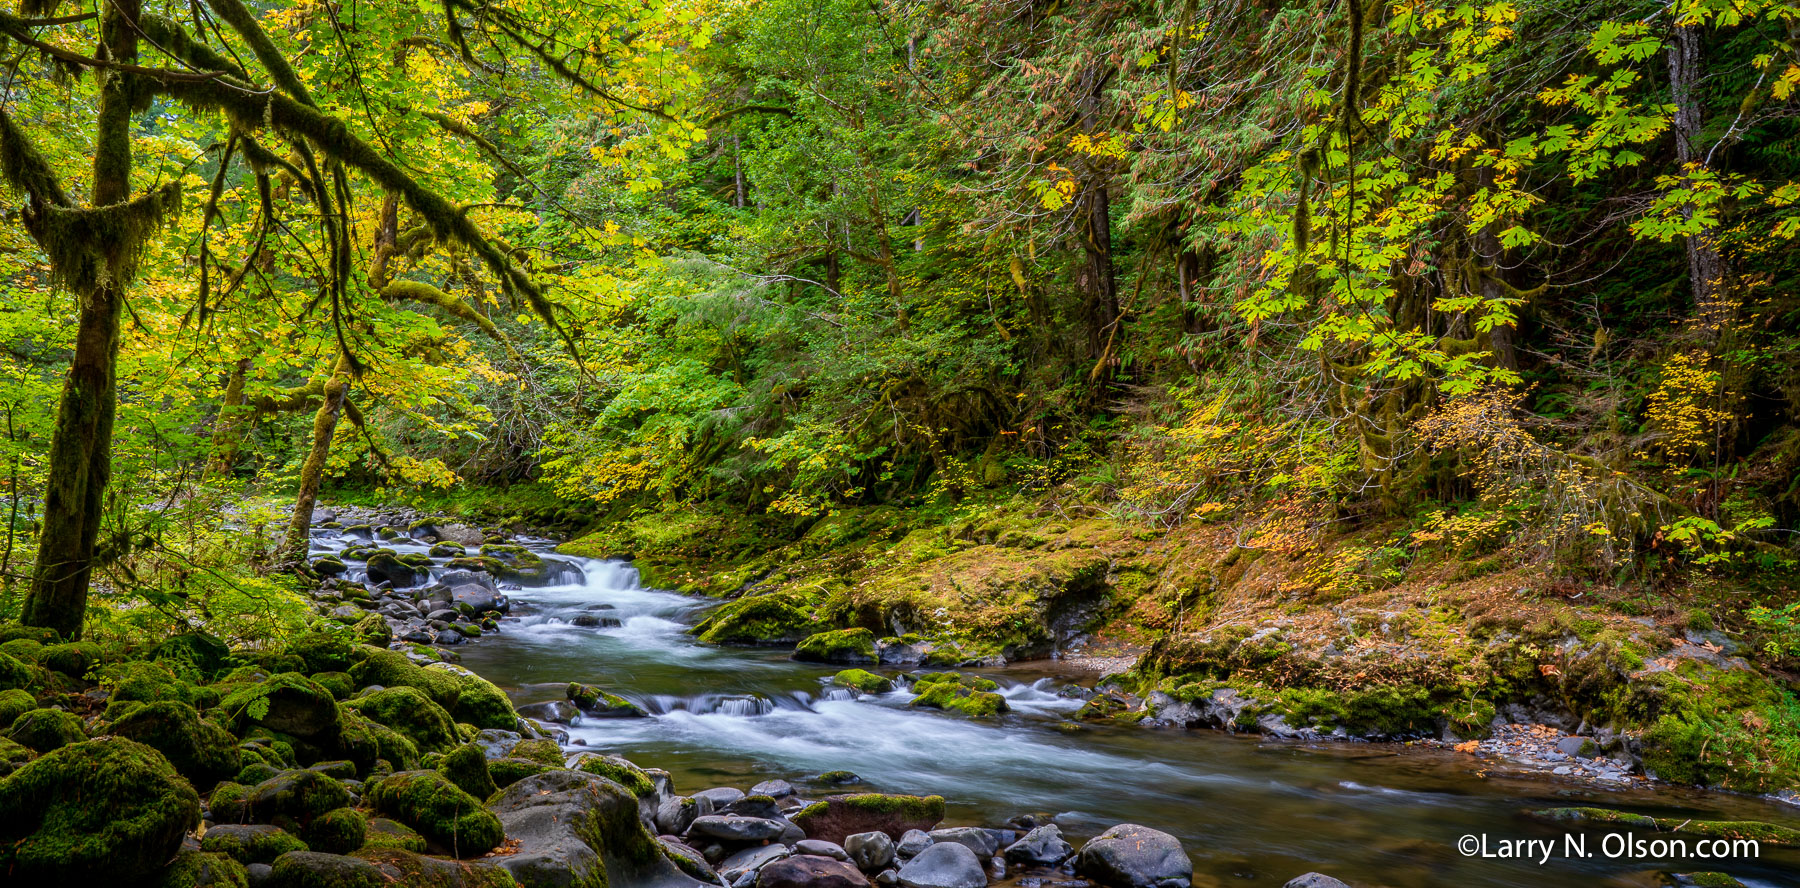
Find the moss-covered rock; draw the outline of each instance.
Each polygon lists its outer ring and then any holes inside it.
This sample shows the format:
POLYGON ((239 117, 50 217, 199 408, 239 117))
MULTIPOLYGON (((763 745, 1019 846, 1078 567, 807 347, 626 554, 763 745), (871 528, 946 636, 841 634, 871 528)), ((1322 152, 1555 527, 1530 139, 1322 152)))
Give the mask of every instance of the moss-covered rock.
POLYGON ((90 669, 99 664, 103 653, 99 645, 90 641, 78 641, 44 647, 39 662, 46 667, 74 678, 86 677, 90 669))
POLYGON ((987 717, 1008 711, 1009 707, 1004 697, 992 691, 998 686, 990 680, 954 673, 933 673, 921 677, 916 681, 913 689, 916 695, 907 705, 918 708, 929 708, 956 712, 975 717, 987 717))
POLYGON ((893 690, 893 681, 861 669, 852 668, 841 671, 834 676, 832 681, 834 685, 851 689, 866 694, 880 694, 893 690))
POLYGON ((394 848, 419 853, 426 851, 426 841, 417 832, 403 824, 387 818, 374 818, 367 821, 364 848, 394 848))
POLYGON ((324 672, 346 672, 355 662, 356 647, 338 633, 315 629, 294 637, 284 648, 286 653, 299 657, 305 665, 305 672, 309 674, 324 672))
POLYGON ((197 674, 203 677, 213 676, 226 666, 231 653, 229 647, 219 639, 203 632, 189 632, 166 639, 152 648, 149 659, 167 664, 179 674, 197 674))
POLYGON ((18 658, 6 653, 0 653, 0 689, 9 689, 30 688, 39 684, 32 668, 18 658))
POLYGON ((407 588, 418 584, 425 573, 422 569, 406 563, 390 551, 377 551, 369 556, 366 565, 369 581, 372 585, 386 583, 392 588, 398 589, 407 588))
POLYGON ((566 689, 566 697, 584 712, 583 714, 599 718, 620 718, 647 717, 648 713, 636 704, 624 698, 589 685, 571 682, 566 689))
POLYGON ((210 788, 214 783, 237 774, 243 764, 236 738, 212 721, 201 718, 193 706, 177 701, 134 704, 112 723, 107 732, 138 741, 161 752, 179 772, 200 788, 210 788))
POLYGON ((248 888, 248 874, 243 864, 225 855, 182 849, 175 858, 146 888, 248 888))
POLYGON ((222 823, 269 823, 304 837, 309 826, 318 818, 331 811, 347 807, 351 800, 349 792, 336 780, 317 772, 306 770, 291 770, 248 788, 232 783, 219 784, 209 800, 209 809, 215 821, 222 823))
POLYGON ((655 794, 655 785, 649 775, 641 768, 620 756, 594 753, 583 753, 571 764, 574 769, 606 778, 622 786, 639 798, 655 794))
POLYGON ((111 703, 130 702, 153 702, 163 700, 175 700, 204 708, 216 699, 216 692, 197 687, 179 678, 167 664, 140 660, 129 660, 124 662, 106 665, 101 671, 101 686, 109 691, 111 703))
POLYGON ((307 849, 306 843, 296 836, 278 827, 267 824, 219 824, 208 829, 200 841, 201 849, 206 852, 224 854, 243 864, 272 864, 276 858, 287 852, 307 849))
POLYGON ((874 793, 836 795, 811 804, 789 818, 811 838, 842 844, 847 836, 862 832, 881 831, 897 841, 908 829, 929 830, 943 819, 946 801, 940 796, 920 796, 874 793))
POLYGON ((390 847, 372 847, 355 852, 352 856, 375 865, 391 885, 427 888, 518 888, 518 884, 506 870, 490 861, 454 861, 425 856, 409 850, 390 847))
POLYGON ((411 771, 397 773, 381 780, 370 789, 369 798, 376 810, 412 827, 427 839, 458 857, 477 857, 497 847, 504 837, 500 823, 479 801, 435 771, 411 771))
POLYGON ((809 612, 807 599, 797 592, 784 591, 745 596, 718 606, 691 631, 701 641, 712 644, 768 645, 798 642, 814 633, 820 627, 809 612))
POLYGON ((523 779, 551 770, 555 767, 530 759, 515 757, 505 757, 487 762, 488 772, 497 789, 503 789, 523 779))
POLYGON ((368 656, 350 669, 351 676, 360 686, 412 687, 422 691, 457 721, 472 724, 479 728, 516 729, 517 717, 509 700, 500 689, 471 672, 449 664, 433 664, 426 668, 413 664, 404 655, 393 651, 368 649, 368 656))
POLYGON ((1555 822, 1575 822, 1606 826, 1621 826, 1679 833, 1697 838, 1750 839, 1763 846, 1782 847, 1800 847, 1800 830, 1760 821, 1715 821, 1686 818, 1660 818, 1611 809, 1591 807, 1564 807, 1532 811, 1532 817, 1555 822))
POLYGON ((10 726, 20 715, 38 707, 33 694, 28 690, 17 688, 0 691, 0 725, 10 726))
POLYGON ((87 736, 82 720, 71 713, 57 709, 39 708, 24 712, 14 720, 7 734, 8 738, 40 753, 85 740, 87 736))
POLYGON ((364 846, 366 832, 366 822, 362 814, 352 808, 336 808, 315 818, 305 829, 303 838, 310 850, 336 854, 348 854, 364 846))
POLYGON ((241 736, 256 727, 322 744, 335 743, 339 728, 340 713, 335 697, 321 685, 299 673, 289 672, 272 675, 264 682, 239 688, 226 697, 220 704, 231 721, 229 729, 241 736))
POLYGON ((807 637, 797 645, 793 658, 801 661, 849 665, 872 664, 877 662, 875 634, 866 628, 853 628, 816 633, 807 637))
POLYGON ((450 715, 424 692, 414 686, 390 687, 352 700, 343 705, 367 719, 392 729, 409 739, 420 753, 441 752, 457 742, 458 737, 454 722, 450 715))
POLYGON ((489 773, 487 759, 480 744, 468 743, 453 749, 439 760, 435 769, 457 786, 476 799, 486 799, 498 789, 489 773))
POLYGON ((283 888, 390 888, 396 881, 389 878, 374 864, 359 858, 313 851, 293 851, 283 855, 274 862, 267 885, 283 888))
POLYGON ((199 796, 156 750, 124 738, 104 737, 63 746, 31 761, 0 782, 0 871, 27 884, 126 884, 146 882, 174 856, 186 831, 199 823, 199 796))
POLYGON ((345 672, 317 672, 310 677, 332 694, 334 698, 341 702, 350 698, 357 690, 354 680, 345 672))
POLYGON ((509 753, 511 757, 523 758, 541 763, 549 767, 563 767, 564 757, 561 747, 554 741, 546 739, 523 740, 515 745, 509 753))

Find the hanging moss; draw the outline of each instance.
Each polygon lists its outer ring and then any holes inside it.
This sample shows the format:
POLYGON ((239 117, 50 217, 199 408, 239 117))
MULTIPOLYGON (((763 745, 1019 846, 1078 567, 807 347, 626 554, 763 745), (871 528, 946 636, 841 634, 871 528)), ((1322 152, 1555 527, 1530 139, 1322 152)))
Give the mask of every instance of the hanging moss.
POLYGON ((139 260, 151 236, 176 216, 182 203, 180 182, 172 181, 133 200, 107 206, 84 208, 49 206, 26 218, 27 227, 50 260, 50 274, 55 282, 78 294, 92 293, 103 285, 120 286, 135 279, 139 260))

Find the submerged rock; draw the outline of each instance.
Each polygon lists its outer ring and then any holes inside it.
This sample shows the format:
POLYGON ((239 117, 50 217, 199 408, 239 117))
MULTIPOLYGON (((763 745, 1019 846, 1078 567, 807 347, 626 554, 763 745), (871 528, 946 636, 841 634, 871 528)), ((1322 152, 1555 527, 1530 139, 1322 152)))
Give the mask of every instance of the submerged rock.
POLYGON ((1282 888, 1350 888, 1349 885, 1333 877, 1312 871, 1290 880, 1282 888))

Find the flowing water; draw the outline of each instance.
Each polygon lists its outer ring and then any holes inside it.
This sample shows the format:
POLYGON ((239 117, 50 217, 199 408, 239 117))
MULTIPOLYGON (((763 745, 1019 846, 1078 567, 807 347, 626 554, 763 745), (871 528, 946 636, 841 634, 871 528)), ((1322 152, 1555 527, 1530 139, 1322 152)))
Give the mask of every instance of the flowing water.
MULTIPOLYGON (((1195 861, 1195 885, 1275 885, 1306 871, 1321 870, 1359 886, 1645 886, 1662 884, 1657 873, 1724 870, 1753 885, 1800 885, 1800 852, 1763 848, 1760 860, 1684 861, 1609 858, 1599 830, 1588 836, 1586 859, 1564 858, 1564 830, 1527 819, 1519 812, 1549 806, 1602 805, 1662 816, 1766 820, 1800 828, 1800 811, 1760 799, 1682 789, 1604 790, 1540 780, 1481 775, 1479 761, 1449 752, 1373 744, 1267 742, 1217 733, 1114 728, 1057 729, 1078 703, 1055 692, 1064 680, 1024 666, 979 671, 1000 683, 1014 711, 997 723, 905 708, 906 692, 861 697, 824 685, 836 668, 793 662, 784 651, 700 646, 684 632, 712 602, 642 587, 628 563, 548 555, 567 564, 556 584, 512 591, 513 614, 496 633, 460 648, 463 664, 505 688, 518 704, 561 698, 567 681, 587 682, 627 697, 653 714, 644 719, 587 719, 570 730, 571 739, 672 773, 678 793, 783 777, 814 797, 834 791, 811 780, 823 771, 849 770, 880 791, 943 795, 950 802, 947 824, 998 825, 1017 813, 1052 812, 1074 842, 1121 821, 1139 823, 1179 836, 1195 861), (1492 851, 1502 839, 1551 839, 1557 849, 1549 862, 1467 858, 1456 849, 1461 836, 1486 834, 1492 851), (608 628, 579 627, 570 622, 583 612, 619 621, 608 628)), ((342 547, 328 535, 316 543, 320 552, 342 547)), ((547 541, 527 541, 534 548, 550 553, 547 541)))

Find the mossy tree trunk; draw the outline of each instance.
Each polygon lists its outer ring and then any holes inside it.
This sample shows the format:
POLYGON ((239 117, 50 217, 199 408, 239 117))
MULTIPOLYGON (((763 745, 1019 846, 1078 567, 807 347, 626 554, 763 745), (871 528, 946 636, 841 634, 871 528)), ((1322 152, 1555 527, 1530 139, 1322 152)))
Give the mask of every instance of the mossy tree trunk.
MULTIPOLYGON (((50 628, 69 640, 80 637, 106 490, 111 475, 111 442, 116 406, 116 364, 125 281, 105 273, 89 291, 76 293, 81 303, 74 351, 63 389, 49 453, 44 518, 36 566, 21 618, 26 625, 50 628)), ((120 70, 100 73, 101 92, 96 134, 92 206, 106 207, 125 202, 131 195, 131 128, 137 77, 120 70)), ((136 63, 141 0, 114 0, 103 7, 101 49, 112 62, 136 63)), ((102 245, 103 250, 129 250, 137 245, 102 245)))
MULTIPOLYGON (((1668 51, 1668 63, 1674 112, 1672 124, 1677 156, 1686 174, 1689 169, 1704 167, 1710 159, 1703 151, 1704 108, 1700 90, 1705 78, 1704 31, 1701 25, 1676 25, 1668 51)), ((1717 229, 1709 228, 1686 236, 1685 243, 1695 318, 1703 331, 1716 338, 1728 319, 1725 315, 1729 310, 1726 261, 1717 247, 1717 229)), ((1692 220, 1693 208, 1682 209, 1683 218, 1692 220)))
POLYGON ((351 368, 347 356, 340 356, 332 375, 325 385, 322 401, 314 416, 311 445, 301 471, 295 506, 283 547, 283 558, 293 561, 303 560, 307 552, 310 526, 327 459, 350 384, 351 368))
POLYGON ((244 392, 248 372, 253 362, 251 357, 243 357, 234 363, 228 377, 220 409, 215 419, 212 440, 212 455, 205 472, 207 478, 224 478, 235 467, 246 421, 254 411, 245 401, 244 392))

